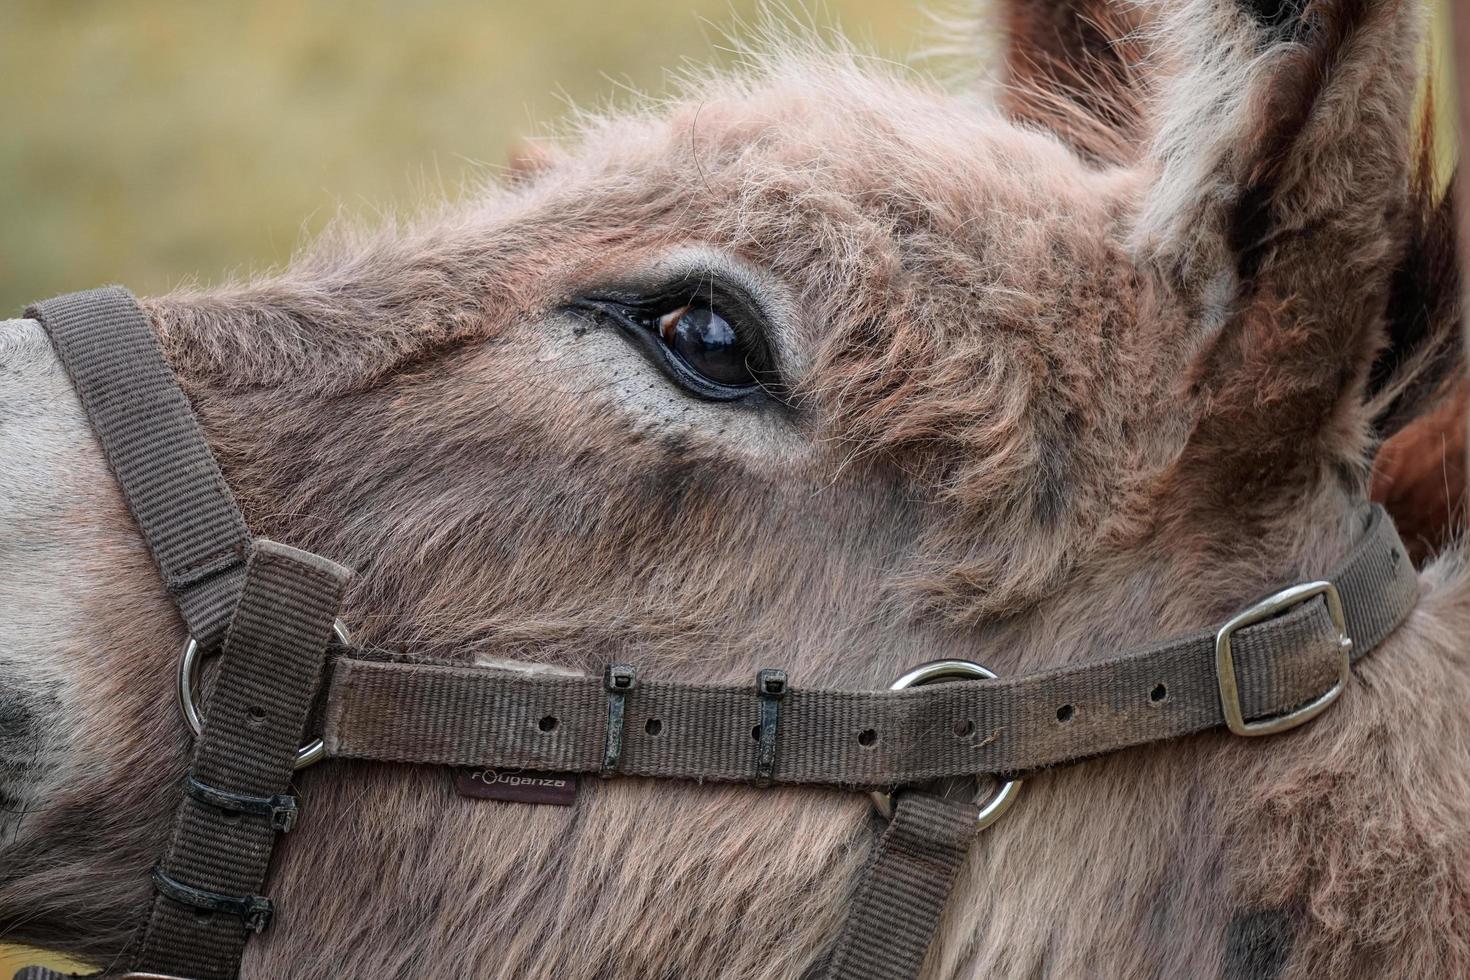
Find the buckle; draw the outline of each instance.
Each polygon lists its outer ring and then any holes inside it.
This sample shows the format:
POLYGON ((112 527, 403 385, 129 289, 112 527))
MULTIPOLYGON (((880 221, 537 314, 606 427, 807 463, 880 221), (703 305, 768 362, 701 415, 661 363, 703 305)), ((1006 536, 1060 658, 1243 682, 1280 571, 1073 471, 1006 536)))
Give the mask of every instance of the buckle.
POLYGON ((1351 674, 1352 639, 1348 636, 1340 594, 1330 581, 1316 581, 1289 587, 1263 599, 1234 616, 1218 630, 1215 641, 1216 669, 1220 699, 1227 726, 1235 734, 1241 736, 1258 736, 1276 734, 1298 727, 1315 718, 1342 695, 1351 674), (1338 680, 1328 691, 1306 704, 1289 712, 1252 722, 1244 720, 1231 644, 1233 634, 1246 627, 1278 616, 1319 596, 1324 597, 1330 617, 1338 632, 1341 662, 1338 680))

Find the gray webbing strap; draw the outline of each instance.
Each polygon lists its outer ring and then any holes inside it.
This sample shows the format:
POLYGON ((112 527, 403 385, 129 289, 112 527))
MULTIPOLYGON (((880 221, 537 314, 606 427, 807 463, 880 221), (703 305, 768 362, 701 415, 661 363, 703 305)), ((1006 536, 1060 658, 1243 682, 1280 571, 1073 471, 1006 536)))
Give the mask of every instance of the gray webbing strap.
MULTIPOLYGON (((1221 726, 1224 720, 1215 661, 1215 632, 1206 631, 1118 657, 992 681, 955 682, 892 692, 805 691, 796 677, 781 702, 771 783, 885 787, 980 773, 1013 775, 1221 726)), ((395 661, 360 652, 334 664, 324 735, 329 755, 397 762, 510 767, 559 772, 600 772, 604 759, 608 695, 600 678, 528 675, 459 664, 395 661)), ((626 699, 619 771, 626 775, 718 781, 756 781, 760 745, 752 736, 762 717, 754 686, 680 684, 642 677, 626 699)), ((1298 706, 1330 689, 1342 667, 1339 634, 1320 596, 1234 634, 1232 645, 1245 719, 1267 718, 1298 706)), ((1410 612, 1418 596, 1417 577, 1388 517, 1377 507, 1363 509, 1363 537, 1330 577, 1340 591, 1355 658, 1369 654, 1410 612)))
MULTIPOLYGON (((319 686, 331 630, 350 573, 328 560, 266 540, 257 540, 250 558, 244 590, 229 630, 203 733, 195 748, 190 779, 212 789, 211 800, 223 793, 258 800, 286 799, 296 754, 319 686)), ((181 802, 169 847, 154 874, 158 888, 144 934, 133 955, 133 970, 201 980, 234 980, 249 931, 264 928, 271 914, 270 902, 260 896, 279 825, 268 812, 223 808, 188 794, 181 802)))
POLYGON ((217 647, 238 599, 250 537, 233 496, 226 485, 187 401, 143 311, 126 289, 110 287, 55 298, 30 307, 25 314, 44 326, 81 400, 130 509, 192 636, 206 649, 217 647))
POLYGON ((951 801, 930 794, 911 792, 898 796, 893 820, 876 844, 871 859, 861 875, 845 921, 821 980, 901 980, 918 974, 957 875, 976 833, 977 808, 973 804, 951 801))

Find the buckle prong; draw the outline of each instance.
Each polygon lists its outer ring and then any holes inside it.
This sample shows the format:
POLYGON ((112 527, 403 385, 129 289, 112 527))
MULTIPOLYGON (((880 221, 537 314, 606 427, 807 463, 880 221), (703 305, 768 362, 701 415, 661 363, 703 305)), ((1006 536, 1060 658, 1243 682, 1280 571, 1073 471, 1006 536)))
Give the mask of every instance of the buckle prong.
POLYGON ((1352 640, 1348 635, 1341 599, 1337 589, 1330 581, 1314 581, 1286 588, 1259 601, 1230 619, 1217 632, 1215 641, 1216 669, 1221 705, 1227 726, 1233 734, 1250 737, 1276 734, 1301 726, 1321 713, 1341 696, 1351 676, 1352 640), (1319 596, 1324 598, 1330 618, 1339 635, 1338 646, 1341 659, 1338 680, 1328 691, 1299 708, 1257 721, 1245 721, 1231 643, 1233 635, 1241 629, 1276 617, 1319 596))

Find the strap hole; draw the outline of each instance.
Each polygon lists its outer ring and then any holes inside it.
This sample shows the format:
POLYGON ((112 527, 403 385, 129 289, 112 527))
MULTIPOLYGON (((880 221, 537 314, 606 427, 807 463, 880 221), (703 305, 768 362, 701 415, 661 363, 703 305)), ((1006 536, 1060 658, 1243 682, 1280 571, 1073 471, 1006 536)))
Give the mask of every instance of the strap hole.
POLYGON ((196 921, 202 923, 208 923, 213 917, 214 911, 210 909, 196 908, 193 911, 193 915, 196 921))
POLYGON ((953 726, 953 732, 956 738, 967 738, 974 734, 975 730, 975 725, 973 721, 968 719, 958 719, 953 726))
POLYGON ((759 742, 761 735, 761 725, 757 725, 752 728, 751 735, 752 739, 759 742))
POLYGON ((1070 722, 1073 718, 1075 714, 1074 706, 1070 704, 1064 704, 1057 709, 1056 714, 1057 721, 1064 724, 1070 722))
POLYGON ((257 727, 265 723, 267 715, 264 709, 258 706, 252 706, 247 711, 247 720, 248 724, 257 727))
POLYGON ((878 738, 877 733, 874 729, 865 729, 859 733, 858 738, 859 744, 864 747, 870 747, 877 743, 878 738))
POLYGON ((649 718, 645 725, 645 730, 649 736, 657 736, 661 733, 662 727, 661 720, 656 718, 649 718))
POLYGON ((1150 699, 1155 705, 1166 701, 1168 695, 1167 688, 1164 684, 1160 683, 1155 686, 1150 693, 1150 699))
POLYGON ((549 733, 555 731, 559 726, 559 720, 554 716, 549 715, 540 719, 537 725, 538 729, 544 733, 549 733))

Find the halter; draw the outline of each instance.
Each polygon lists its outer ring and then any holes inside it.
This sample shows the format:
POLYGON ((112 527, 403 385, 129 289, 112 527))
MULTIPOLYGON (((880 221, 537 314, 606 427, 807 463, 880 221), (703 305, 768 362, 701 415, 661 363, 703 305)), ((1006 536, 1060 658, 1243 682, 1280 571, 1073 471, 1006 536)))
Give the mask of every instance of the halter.
MULTIPOLYGON (((845 691, 794 687, 783 670, 761 670, 752 686, 693 684, 644 677, 630 664, 610 664, 601 678, 528 675, 355 647, 336 617, 350 573, 330 560, 251 535, 144 313, 127 291, 114 287, 52 299, 26 311, 44 325, 77 392, 133 515, 192 637, 179 662, 180 707, 197 739, 169 845, 151 874, 156 894, 124 959, 128 970, 91 975, 129 980, 233 980, 249 935, 267 929, 276 909, 262 893, 276 836, 295 827, 302 804, 288 792, 292 771, 326 758, 743 783, 757 789, 781 785, 829 786, 874 793, 874 805, 889 822, 857 884, 846 921, 816 976, 826 980, 899 980, 917 975, 959 868, 976 836, 1014 803, 1024 776, 1118 750, 1218 728, 1247 737, 1287 732, 1326 711, 1349 686, 1354 661, 1369 654, 1406 618, 1418 599, 1418 579, 1390 520, 1378 506, 1361 509, 1361 536, 1348 556, 1322 579, 1282 589, 1212 629, 1099 661, 1002 679, 971 661, 938 661, 911 669, 887 691, 845 691), (1002 787, 980 805, 910 788, 950 777, 999 778, 1002 787), (220 671, 203 718, 195 702, 199 656, 223 647, 220 671), (311 709, 326 688, 320 736, 301 745, 311 709)), ((16 980, 60 980, 55 971, 29 966, 16 980)))

